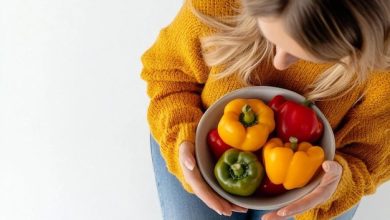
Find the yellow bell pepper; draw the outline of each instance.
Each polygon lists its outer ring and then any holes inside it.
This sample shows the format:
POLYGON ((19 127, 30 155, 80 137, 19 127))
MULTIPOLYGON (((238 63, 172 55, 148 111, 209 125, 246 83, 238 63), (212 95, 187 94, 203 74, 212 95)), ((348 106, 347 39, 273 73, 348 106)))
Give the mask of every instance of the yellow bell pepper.
POLYGON ((263 149, 263 160, 267 175, 273 184, 282 184, 288 190, 305 186, 309 182, 323 162, 325 157, 323 149, 318 146, 313 146, 308 142, 302 142, 297 144, 298 140, 292 136, 290 139, 290 143, 283 144, 282 140, 278 138, 272 138, 266 143, 263 149))
POLYGON ((255 151, 261 148, 267 140, 268 136, 275 128, 274 113, 272 109, 259 99, 234 99, 227 104, 224 109, 224 113, 218 124, 218 132, 222 140, 227 144, 235 148, 246 151, 255 151))

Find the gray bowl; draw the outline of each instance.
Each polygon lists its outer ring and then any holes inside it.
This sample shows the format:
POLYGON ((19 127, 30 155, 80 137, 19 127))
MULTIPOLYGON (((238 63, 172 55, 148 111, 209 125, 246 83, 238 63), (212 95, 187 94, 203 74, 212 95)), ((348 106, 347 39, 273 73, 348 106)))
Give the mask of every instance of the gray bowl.
MULTIPOLYGON (((239 89, 227 94, 221 98, 208 108, 202 117, 199 123, 196 131, 195 152, 198 166, 202 175, 205 180, 214 191, 222 197, 232 203, 249 209, 262 210, 274 210, 285 206, 292 202, 301 198, 313 190, 320 182, 321 178, 324 174, 322 169, 318 175, 305 186, 301 188, 290 190, 283 194, 272 197, 263 197, 256 195, 246 197, 229 194, 220 187, 214 175, 214 169, 215 163, 211 152, 207 144, 207 135, 210 130, 217 127, 218 122, 222 116, 225 105, 230 101, 236 98, 257 98, 267 103, 276 95, 282 95, 287 99, 302 102, 305 98, 299 94, 292 91, 276 87, 262 86, 255 86, 239 89)), ((333 160, 335 152, 335 138, 331 126, 321 111, 313 104, 313 108, 324 124, 324 132, 320 144, 323 148, 325 152, 325 160, 333 160)))

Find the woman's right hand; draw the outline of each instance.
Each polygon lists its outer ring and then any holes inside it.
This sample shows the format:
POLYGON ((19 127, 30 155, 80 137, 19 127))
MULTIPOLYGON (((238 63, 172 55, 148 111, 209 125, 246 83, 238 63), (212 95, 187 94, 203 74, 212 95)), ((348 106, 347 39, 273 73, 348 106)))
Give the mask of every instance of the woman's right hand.
POLYGON ((221 215, 230 216, 234 210, 236 212, 246 213, 247 209, 230 203, 215 193, 207 184, 202 177, 196 164, 194 152, 195 147, 194 144, 188 141, 183 141, 179 147, 179 157, 180 163, 184 176, 185 180, 191 187, 195 195, 201 199, 207 206, 215 211, 221 215))

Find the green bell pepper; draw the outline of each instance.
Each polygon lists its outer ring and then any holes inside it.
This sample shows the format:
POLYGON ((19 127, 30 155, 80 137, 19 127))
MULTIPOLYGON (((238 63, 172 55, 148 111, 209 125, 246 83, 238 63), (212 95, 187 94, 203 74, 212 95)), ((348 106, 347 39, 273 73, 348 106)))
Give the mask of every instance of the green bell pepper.
POLYGON ((214 174, 220 186, 226 191, 232 194, 237 195, 244 196, 248 196, 254 193, 259 186, 265 174, 264 168, 258 160, 255 154, 248 152, 240 151, 236 149, 229 149, 222 155, 215 166, 214 170, 214 174))

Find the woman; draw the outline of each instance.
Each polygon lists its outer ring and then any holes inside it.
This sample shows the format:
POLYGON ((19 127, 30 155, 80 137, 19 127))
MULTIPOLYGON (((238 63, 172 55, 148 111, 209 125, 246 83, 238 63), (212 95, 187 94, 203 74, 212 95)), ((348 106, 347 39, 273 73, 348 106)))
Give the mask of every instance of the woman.
POLYGON ((390 2, 386 0, 317 0, 311 1, 255 0, 230 1, 225 0, 201 0, 186 2, 173 22, 161 32, 156 42, 142 57, 143 65, 142 78, 147 81, 148 93, 151 100, 148 112, 148 119, 152 134, 151 141, 152 154, 161 205, 165 219, 223 219, 228 215, 233 219, 283 219, 295 218, 300 219, 351 219, 362 196, 374 193, 376 188, 390 178, 390 126, 390 90, 390 76, 388 70, 390 66, 390 2), (334 161, 325 161, 322 167, 325 173, 320 185, 307 196, 283 208, 266 213, 258 210, 248 210, 228 202, 216 194, 203 180, 197 167, 194 152, 195 129, 204 109, 228 92, 250 85, 264 85, 282 87, 304 95, 318 106, 328 119, 335 133, 337 150, 334 161), (166 169, 175 176, 170 176, 166 169))

